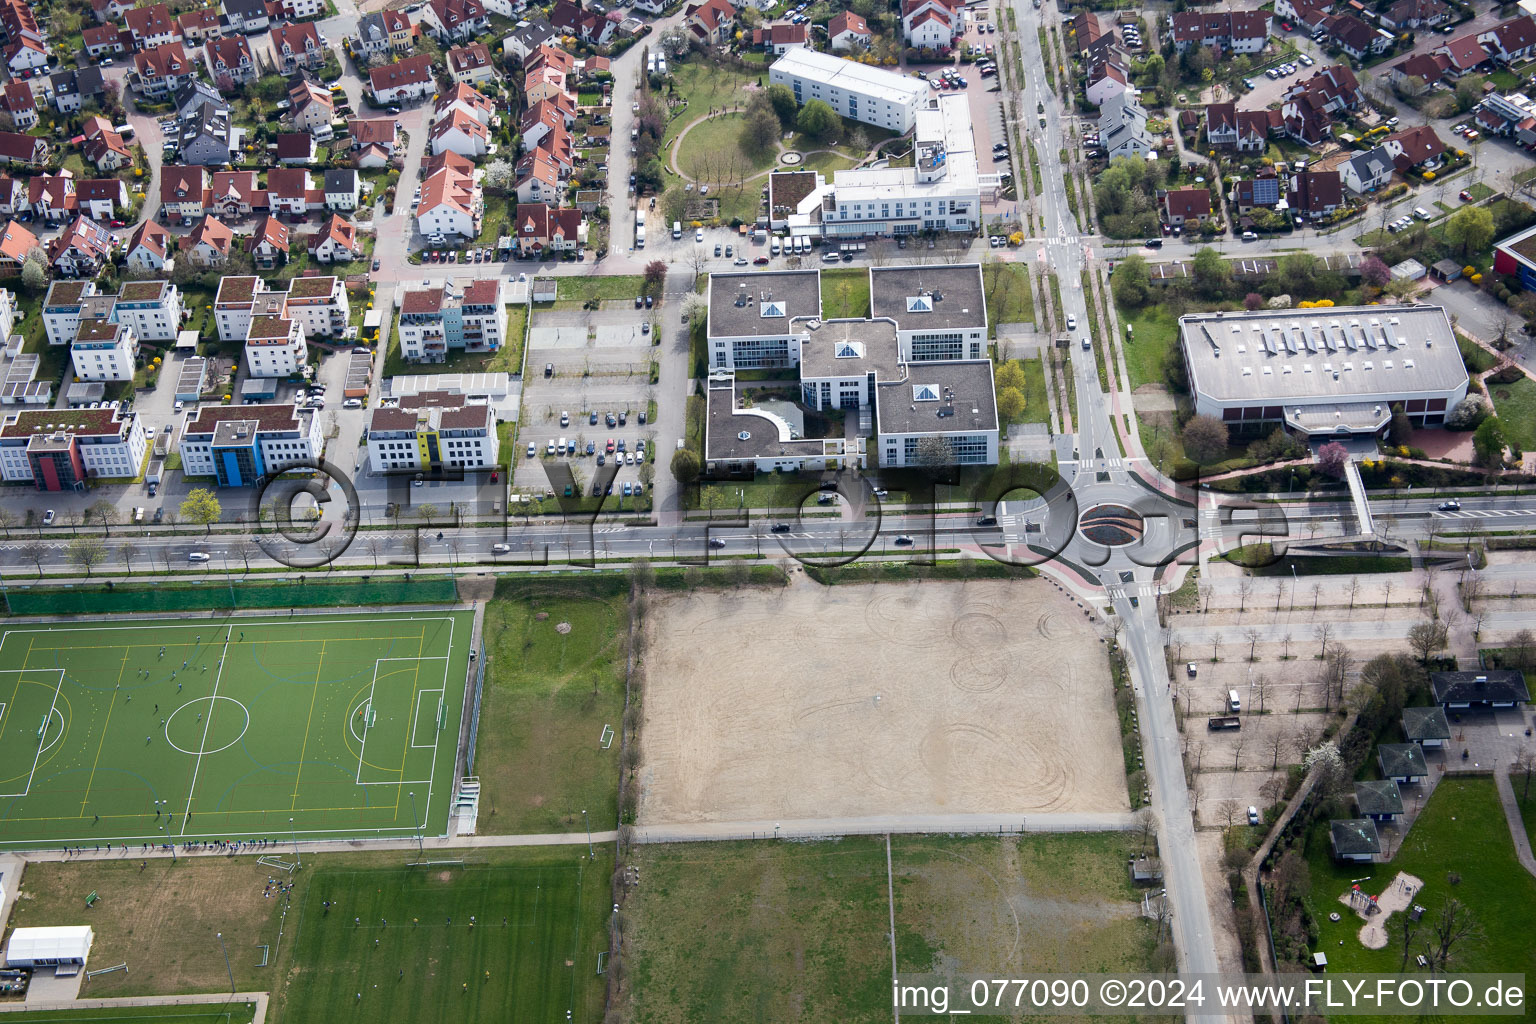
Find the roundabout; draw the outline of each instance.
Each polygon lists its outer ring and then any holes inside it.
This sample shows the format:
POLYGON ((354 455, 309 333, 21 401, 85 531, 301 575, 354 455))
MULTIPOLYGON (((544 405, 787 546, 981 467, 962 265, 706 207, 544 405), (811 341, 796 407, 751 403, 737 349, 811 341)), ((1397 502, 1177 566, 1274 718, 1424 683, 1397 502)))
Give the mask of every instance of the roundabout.
POLYGON ((1145 531, 1145 524, 1141 514, 1128 506, 1116 503, 1105 503, 1092 506, 1083 511, 1079 518, 1079 530, 1084 537, 1107 547, 1122 547, 1135 543, 1141 539, 1145 531))

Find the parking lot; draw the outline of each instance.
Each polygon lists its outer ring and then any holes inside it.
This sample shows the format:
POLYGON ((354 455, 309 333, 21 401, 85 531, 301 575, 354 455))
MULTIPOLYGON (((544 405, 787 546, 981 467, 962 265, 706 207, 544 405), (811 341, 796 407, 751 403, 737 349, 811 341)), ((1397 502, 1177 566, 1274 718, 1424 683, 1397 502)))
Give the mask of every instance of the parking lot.
POLYGON ((652 452, 656 441, 649 411, 658 389, 650 383, 652 362, 659 357, 653 343, 660 307, 635 309, 622 302, 608 302, 600 310, 549 310, 534 312, 529 334, 529 378, 525 382, 517 451, 512 453, 514 491, 533 492, 550 488, 543 460, 559 458, 570 463, 583 490, 589 493, 600 465, 621 464, 613 483, 613 493, 622 497, 625 485, 649 487, 649 472, 642 478, 638 451, 652 452))

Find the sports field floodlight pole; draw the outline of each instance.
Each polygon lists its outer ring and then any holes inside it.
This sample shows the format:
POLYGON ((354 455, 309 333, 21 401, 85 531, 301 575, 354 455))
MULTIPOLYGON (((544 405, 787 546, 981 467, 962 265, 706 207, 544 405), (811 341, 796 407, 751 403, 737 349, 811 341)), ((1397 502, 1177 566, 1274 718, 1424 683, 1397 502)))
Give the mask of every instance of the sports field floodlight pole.
POLYGON ((414 797, 414 791, 409 791, 409 796, 411 801, 413 818, 413 829, 416 833, 418 840, 418 859, 421 859, 425 856, 422 848, 422 831, 419 822, 414 797))
POLYGON ((227 948, 222 937, 222 932, 217 934, 226 963, 226 967, 231 986, 231 995, 234 995, 236 990, 232 974, 232 970, 227 953, 227 948))
POLYGON ((589 850, 589 859, 594 859, 594 855, 590 829, 590 822, 587 811, 584 808, 582 812, 586 828, 589 850))
POLYGON ((296 828, 294 824, 294 818, 290 816, 290 830, 295 850, 296 866, 301 866, 301 861, 296 834, 296 828))

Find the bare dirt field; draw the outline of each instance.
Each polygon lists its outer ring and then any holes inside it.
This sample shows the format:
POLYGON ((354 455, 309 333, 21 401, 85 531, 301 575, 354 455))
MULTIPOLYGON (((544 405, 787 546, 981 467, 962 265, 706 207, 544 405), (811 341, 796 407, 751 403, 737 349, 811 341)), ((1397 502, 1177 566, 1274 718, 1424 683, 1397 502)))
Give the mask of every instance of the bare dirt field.
POLYGON ((647 824, 903 814, 1125 811, 1128 804, 1106 655, 1091 626, 1059 591, 1030 583, 819 586, 807 583, 782 590, 692 594, 656 604, 648 620, 639 820, 647 824))

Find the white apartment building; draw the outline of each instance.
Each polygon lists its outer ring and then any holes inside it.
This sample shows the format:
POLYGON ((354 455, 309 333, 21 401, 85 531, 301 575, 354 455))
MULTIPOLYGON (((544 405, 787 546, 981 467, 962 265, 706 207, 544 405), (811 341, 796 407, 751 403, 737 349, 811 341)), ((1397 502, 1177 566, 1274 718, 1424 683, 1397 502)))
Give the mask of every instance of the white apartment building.
POLYGON ((114 305, 112 318, 119 322, 131 326, 140 341, 175 341, 181 323, 183 308, 182 296, 175 285, 167 281, 139 281, 123 283, 114 305))
POLYGON ((1181 343, 1196 414, 1213 416, 1239 431, 1266 432, 1280 426, 1311 441, 1380 434, 1389 425, 1394 405, 1401 404, 1414 426, 1438 426, 1467 393, 1469 379, 1449 320, 1442 306, 1421 305, 1348 307, 1193 314, 1180 318, 1181 343))
POLYGON ((0 344, 10 338, 14 332, 17 319, 16 295, 7 289, 0 289, 0 344))
POLYGON ((74 375, 82 381, 129 381, 133 379, 138 348, 138 340, 131 326, 102 319, 92 319, 81 323, 71 347, 71 356, 74 368, 74 375))
POLYGON ((286 377, 300 372, 307 364, 307 350, 304 327, 298 320, 276 315, 259 315, 252 318, 245 342, 244 353, 248 372, 252 377, 263 378, 286 377))
POLYGON ((0 474, 6 482, 31 482, 40 491, 84 490, 88 478, 134 478, 141 470, 147 450, 147 436, 139 416, 112 402, 106 408, 59 410, 50 409, 7 413, 0 425, 0 474))
POLYGON ((484 470, 496 468, 498 454, 497 419, 489 404, 467 404, 462 396, 441 392, 428 392, 400 399, 398 407, 377 408, 373 411, 367 435, 369 464, 375 472, 404 471, 447 468, 484 470))
MULTIPOLYGON (((817 179, 817 186, 795 204, 793 210, 773 211, 773 225, 786 227, 792 235, 820 235, 830 239, 911 234, 927 231, 974 232, 980 223, 983 190, 992 193, 1000 182, 996 173, 980 174, 968 102, 964 96, 943 96, 936 107, 924 107, 915 113, 914 166, 835 171, 831 185, 817 179)), ((794 176, 813 172, 786 172, 794 176)))
POLYGON ((301 461, 317 459, 323 455, 323 431, 319 417, 310 410, 297 410, 290 404, 242 406, 205 406, 189 417, 183 428, 180 448, 184 475, 191 477, 213 477, 219 486, 253 486, 267 477, 301 461))
POLYGON ((912 130, 918 110, 927 104, 930 89, 924 81, 805 48, 796 48, 777 60, 770 68, 770 83, 789 85, 800 105, 816 98, 827 103, 840 115, 903 134, 912 130))
POLYGON ((270 290, 266 281, 256 277, 223 277, 214 303, 215 320, 220 340, 226 342, 247 340, 253 316, 284 316, 303 325, 305 336, 338 337, 344 334, 350 317, 350 304, 342 278, 331 276, 299 277, 292 280, 287 292, 270 290))
POLYGON ((452 281, 431 289, 407 291, 402 296, 398 329, 402 354, 407 360, 423 362, 444 362, 450 349, 468 352, 494 352, 505 342, 507 319, 503 277, 474 280, 459 290, 452 281))

